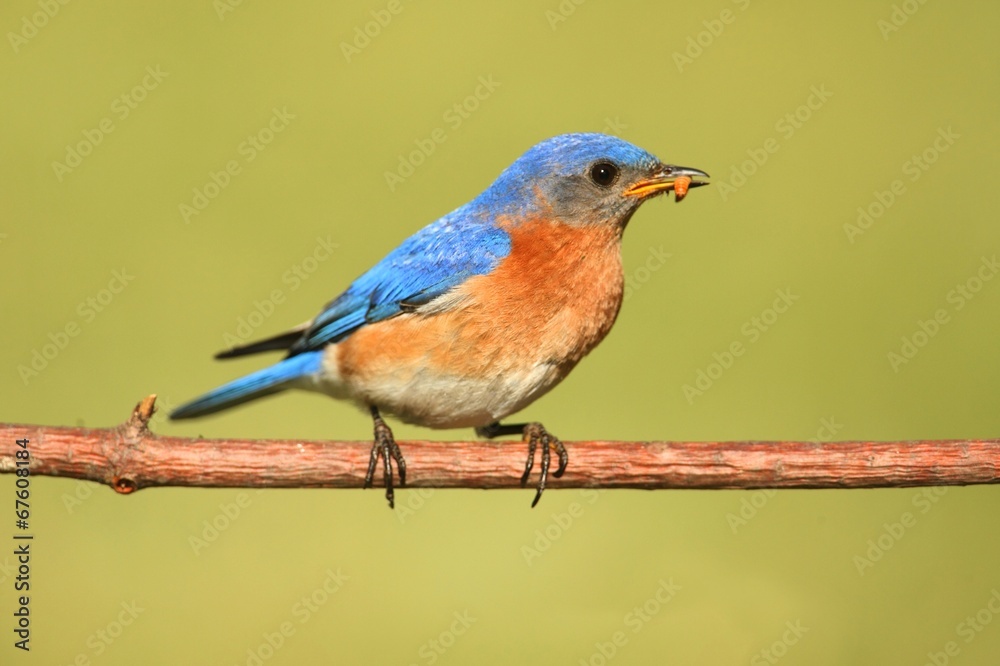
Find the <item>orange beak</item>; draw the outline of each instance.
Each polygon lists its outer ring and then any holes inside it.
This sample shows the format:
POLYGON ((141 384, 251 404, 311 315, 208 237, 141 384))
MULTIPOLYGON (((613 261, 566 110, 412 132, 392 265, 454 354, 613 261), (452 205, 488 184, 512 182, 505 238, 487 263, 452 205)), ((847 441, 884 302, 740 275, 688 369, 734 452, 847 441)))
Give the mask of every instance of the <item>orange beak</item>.
POLYGON ((688 188, 697 187, 710 184, 705 181, 695 179, 711 177, 707 173, 695 168, 667 165, 660 165, 656 172, 651 176, 635 183, 623 193, 627 196, 635 196, 643 199, 672 190, 678 178, 684 177, 692 179, 688 188))

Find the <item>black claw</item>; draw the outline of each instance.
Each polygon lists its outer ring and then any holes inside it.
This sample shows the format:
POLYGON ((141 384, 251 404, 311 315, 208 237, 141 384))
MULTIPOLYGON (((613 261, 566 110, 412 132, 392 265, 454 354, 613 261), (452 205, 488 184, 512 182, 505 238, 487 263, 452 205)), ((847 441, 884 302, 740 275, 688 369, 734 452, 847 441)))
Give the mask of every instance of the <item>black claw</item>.
POLYGON ((392 456, 396 463, 401 487, 406 485, 406 463, 399 447, 393 439, 392 444, 392 456))
POLYGON ((548 433, 540 423, 533 423, 512 425, 503 425, 496 423, 479 430, 479 432, 486 431, 493 435, 500 434, 510 434, 520 431, 524 440, 528 445, 528 452, 524 472, 520 479, 522 487, 526 486, 533 467, 536 450, 541 444, 541 461, 540 476, 536 494, 531 505, 533 507, 537 505, 546 487, 551 463, 551 453, 554 448, 559 458, 559 465, 553 476, 558 478, 564 473, 568 462, 568 455, 562 443, 555 437, 548 433))
POLYGON ((563 474, 568 463, 568 455, 564 446, 559 439, 547 432, 540 423, 532 423, 525 427, 525 436, 529 437, 529 460, 534 458, 534 442, 540 442, 542 447, 540 476, 536 494, 532 504, 533 509, 537 504, 547 486, 548 476, 550 470, 552 449, 556 449, 559 459, 559 466, 552 476, 559 477, 563 474))
POLYGON ((393 436, 391 430, 381 417, 376 407, 372 405, 370 409, 374 423, 374 440, 367 472, 365 477, 364 488, 371 487, 379 456, 383 459, 385 495, 390 508, 394 508, 394 495, 392 461, 396 462, 399 474, 401 486, 405 485, 406 464, 400 449, 393 436))
POLYGON ((539 499, 546 486, 551 460, 551 455, 550 438, 547 432, 543 431, 541 435, 541 464, 540 477, 538 487, 538 493, 535 502, 539 499))
POLYGON ((383 438, 381 442, 381 452, 383 461, 384 479, 385 495, 390 508, 394 508, 394 498, 393 477, 391 461, 391 447, 388 439, 383 438))
POLYGON ((558 467, 553 473, 553 477, 558 478, 562 476, 568 464, 568 453, 560 440, 546 431, 542 424, 537 422, 522 424, 502 424, 495 422, 485 426, 476 428, 476 433, 480 436, 488 438, 513 434, 522 434, 523 439, 528 445, 528 454, 521 482, 522 487, 526 486, 534 464, 535 452, 541 442, 542 448, 540 477, 535 497, 531 505, 533 507, 537 505, 546 487, 551 461, 551 453, 553 448, 557 454, 559 461, 558 467))
POLYGON ((559 465, 557 469, 552 475, 556 478, 562 477, 568 465, 568 454, 564 446, 561 441, 555 438, 552 438, 552 443, 558 453, 559 461, 559 465))
MULTIPOLYGON (((535 454, 538 442, 538 436, 533 432, 528 434, 526 426, 525 435, 528 441, 528 454, 525 466, 525 469, 520 480, 522 488, 526 486, 530 473, 533 468, 535 454)), ((538 498, 535 499, 536 503, 538 498)))
POLYGON ((377 436, 371 450, 370 459, 364 482, 363 488, 367 489, 367 488, 371 487, 379 456, 379 446, 377 436))

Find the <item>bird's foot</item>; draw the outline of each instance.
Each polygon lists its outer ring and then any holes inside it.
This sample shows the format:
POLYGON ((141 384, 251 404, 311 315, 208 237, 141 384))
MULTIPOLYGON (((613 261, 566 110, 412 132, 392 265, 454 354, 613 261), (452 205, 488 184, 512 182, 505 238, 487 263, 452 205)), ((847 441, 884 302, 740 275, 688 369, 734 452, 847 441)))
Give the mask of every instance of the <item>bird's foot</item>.
POLYGON ((374 424, 374 440, 363 488, 371 487, 378 461, 381 456, 383 462, 386 497, 390 508, 394 508, 394 496, 393 475, 391 461, 395 460, 399 476, 400 486, 405 486, 406 476, 406 464, 390 428, 384 421, 375 406, 371 406, 370 409, 374 424))
POLYGON ((539 501, 546 487, 550 465, 552 449, 556 450, 559 458, 558 468, 552 473, 555 478, 561 477, 565 471, 568 463, 568 455, 564 446, 560 440, 548 432, 541 423, 537 422, 523 424, 512 424, 506 425, 495 423, 476 429, 477 434, 482 437, 491 438, 504 435, 521 433, 523 439, 528 445, 528 453, 524 472, 521 478, 522 487, 526 486, 530 474, 533 468, 536 449, 541 443, 541 463, 540 476, 536 494, 531 506, 535 507, 539 501))
POLYGON ((526 461, 525 470, 521 478, 521 486, 526 486, 530 473, 533 467, 536 448, 541 443, 541 463, 540 476, 536 494, 531 506, 535 507, 539 501, 546 487, 550 464, 551 450, 555 450, 560 458, 558 468, 552 473, 555 478, 561 477, 565 471, 568 461, 568 455, 562 442, 546 430, 541 423, 533 422, 525 425, 523 431, 523 440, 528 443, 528 456, 526 461))

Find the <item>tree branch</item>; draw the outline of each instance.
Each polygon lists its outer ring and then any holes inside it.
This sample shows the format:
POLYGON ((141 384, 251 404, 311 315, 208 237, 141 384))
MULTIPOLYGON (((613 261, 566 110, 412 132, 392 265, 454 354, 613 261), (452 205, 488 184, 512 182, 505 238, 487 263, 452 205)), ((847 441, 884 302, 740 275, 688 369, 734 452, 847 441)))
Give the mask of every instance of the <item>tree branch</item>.
MULTIPOLYGON (((1000 440, 935 440, 896 442, 851 441, 847 442, 633 442, 593 441, 566 443, 571 462, 563 478, 549 478, 549 488, 737 489, 764 488, 843 488, 932 486, 1000 483, 1000 440)), ((114 428, 96 429, 0 424, 0 473, 14 473, 18 439, 30 439, 31 474, 84 479, 104 483, 123 495, 152 486, 361 488, 372 442, 326 442, 283 440, 211 440, 156 436, 147 427, 154 412, 155 394, 138 403, 128 421, 114 428)), ((409 487, 518 488, 526 451, 522 442, 455 442, 413 441, 400 443, 408 463, 409 487)))

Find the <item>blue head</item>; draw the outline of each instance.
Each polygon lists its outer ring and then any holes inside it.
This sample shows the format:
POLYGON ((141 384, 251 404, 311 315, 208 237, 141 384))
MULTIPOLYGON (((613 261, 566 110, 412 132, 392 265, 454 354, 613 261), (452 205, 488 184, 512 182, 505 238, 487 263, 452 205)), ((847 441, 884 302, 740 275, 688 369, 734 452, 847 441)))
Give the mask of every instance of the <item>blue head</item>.
MULTIPOLYGON (((653 155, 619 138, 597 133, 576 133, 557 136, 536 144, 504 171, 490 187, 471 204, 497 214, 527 217, 539 215, 571 224, 592 224, 609 223, 623 226, 643 201, 672 189, 677 178, 686 176, 694 179, 707 178, 708 174, 696 169, 664 164, 653 155)), ((708 184, 695 179, 691 186, 708 184)))

